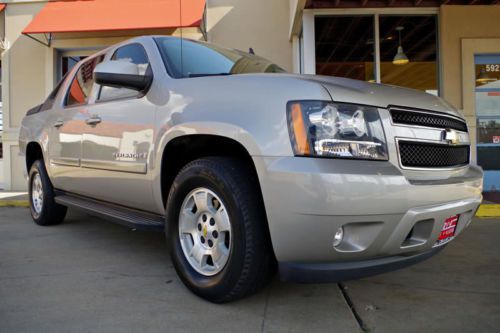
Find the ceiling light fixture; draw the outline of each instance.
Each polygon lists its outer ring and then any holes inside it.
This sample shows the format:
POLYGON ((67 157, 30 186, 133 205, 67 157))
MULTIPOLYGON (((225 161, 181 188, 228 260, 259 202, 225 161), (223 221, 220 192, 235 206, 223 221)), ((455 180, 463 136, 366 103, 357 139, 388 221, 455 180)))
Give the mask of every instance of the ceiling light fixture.
POLYGON ((396 65, 404 65, 409 63, 409 60, 405 53, 404 53, 402 45, 401 32, 404 28, 403 26, 399 26, 395 28, 398 31, 399 35, 399 45, 397 50, 397 54, 395 56, 393 60, 393 64, 396 65))

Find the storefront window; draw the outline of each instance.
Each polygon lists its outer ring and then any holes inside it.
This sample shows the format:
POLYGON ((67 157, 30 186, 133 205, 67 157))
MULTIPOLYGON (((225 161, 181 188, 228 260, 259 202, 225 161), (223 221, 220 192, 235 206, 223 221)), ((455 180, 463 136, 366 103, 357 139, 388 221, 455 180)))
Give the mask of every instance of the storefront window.
POLYGON ((379 16, 380 28, 380 60, 381 82, 388 84, 416 89, 437 95, 438 88, 437 67, 437 49, 436 16, 379 16))
POLYGON ((345 77, 360 80, 375 82, 374 60, 375 62, 374 21, 374 16, 320 16, 315 18, 316 69, 316 73, 320 75, 325 75, 345 77))
POLYGON ((475 55, 475 89, 476 105, 477 127, 477 162, 485 171, 484 188, 486 192, 500 190, 500 54, 494 55, 475 55))
POLYGON ((390 15, 373 15, 365 16, 354 15, 350 16, 315 16, 316 74, 345 77, 372 82, 378 82, 421 90, 433 94, 438 95, 437 31, 437 15, 416 15, 412 16, 390 15))

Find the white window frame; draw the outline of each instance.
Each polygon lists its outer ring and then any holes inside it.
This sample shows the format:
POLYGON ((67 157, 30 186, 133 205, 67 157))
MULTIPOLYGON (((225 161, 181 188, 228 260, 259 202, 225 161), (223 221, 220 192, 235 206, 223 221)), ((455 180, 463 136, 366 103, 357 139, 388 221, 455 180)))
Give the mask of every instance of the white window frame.
MULTIPOLYGON (((355 15, 365 16, 370 15, 374 17, 375 53, 375 79, 377 83, 381 83, 380 60, 380 52, 379 19, 379 15, 399 15, 403 16, 420 15, 435 15, 439 23, 439 7, 424 7, 422 8, 369 8, 335 9, 306 9, 303 11, 302 30, 302 35, 299 42, 297 43, 298 47, 303 46, 303 52, 295 51, 303 58, 299 60, 303 65, 300 72, 302 74, 316 74, 315 36, 315 18, 318 16, 357 16, 355 15)), ((438 78, 438 89, 441 93, 441 65, 439 49, 440 44, 439 37, 439 30, 435 33, 438 37, 437 44, 438 78)), ((436 29, 439 29, 439 24, 437 24, 436 29)))

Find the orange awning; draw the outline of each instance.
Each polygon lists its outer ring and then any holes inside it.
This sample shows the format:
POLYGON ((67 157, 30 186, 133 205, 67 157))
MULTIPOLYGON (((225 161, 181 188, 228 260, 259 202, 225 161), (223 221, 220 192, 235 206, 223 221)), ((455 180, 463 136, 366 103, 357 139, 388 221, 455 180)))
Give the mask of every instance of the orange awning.
POLYGON ((63 1, 49 1, 22 32, 27 35, 38 34, 117 31, 131 30, 158 29, 185 27, 200 27, 205 9, 205 0, 67 0, 63 1), (182 3, 182 20, 181 17, 181 1, 182 3))
POLYGON ((5 9, 6 5, 7 4, 0 4, 0 12, 1 12, 5 9))

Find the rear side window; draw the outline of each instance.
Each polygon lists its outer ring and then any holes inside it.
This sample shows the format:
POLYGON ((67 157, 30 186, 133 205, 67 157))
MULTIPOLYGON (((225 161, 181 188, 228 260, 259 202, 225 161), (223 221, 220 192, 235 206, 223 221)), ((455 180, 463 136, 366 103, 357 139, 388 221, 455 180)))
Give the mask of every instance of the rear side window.
MULTIPOLYGON (((138 65, 139 74, 144 76, 149 67, 149 60, 146 52, 144 48, 141 44, 135 43, 118 48, 112 56, 111 60, 126 61, 138 65)), ((116 99, 137 97, 142 94, 131 89, 102 86, 100 92, 98 99, 100 101, 112 100, 116 99)))
POLYGON ((66 74, 59 82, 54 89, 49 95, 42 105, 40 109, 40 111, 43 111, 51 109, 58 94, 66 78, 66 74))
POLYGON ((65 105, 68 106, 79 105, 88 103, 88 99, 92 90, 95 80, 93 72, 96 66, 104 59, 103 55, 90 59, 86 61, 81 65, 71 83, 66 97, 66 101, 65 105))

